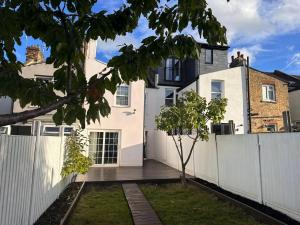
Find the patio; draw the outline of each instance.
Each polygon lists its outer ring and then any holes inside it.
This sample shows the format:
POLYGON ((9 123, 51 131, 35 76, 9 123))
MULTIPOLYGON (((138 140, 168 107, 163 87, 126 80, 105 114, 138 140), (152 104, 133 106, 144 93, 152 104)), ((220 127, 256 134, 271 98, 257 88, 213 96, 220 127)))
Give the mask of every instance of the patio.
POLYGON ((121 181, 119 182, 128 181, 135 181, 168 180, 177 180, 181 177, 179 171, 159 162, 152 160, 144 160, 144 167, 116 167, 112 168, 106 167, 91 167, 86 175, 78 175, 76 181, 79 182, 85 181, 88 182, 104 182, 121 181))

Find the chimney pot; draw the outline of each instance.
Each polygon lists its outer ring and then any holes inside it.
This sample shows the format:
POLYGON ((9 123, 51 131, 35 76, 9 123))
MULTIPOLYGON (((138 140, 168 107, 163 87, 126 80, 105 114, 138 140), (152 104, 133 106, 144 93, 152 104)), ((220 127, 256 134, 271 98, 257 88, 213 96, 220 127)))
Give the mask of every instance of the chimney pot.
POLYGON ((244 54, 241 54, 241 58, 244 59, 244 54))
POLYGON ((238 57, 240 57, 240 51, 238 51, 237 54, 238 57))
POLYGON ((231 59, 233 63, 234 60, 234 56, 232 54, 231 59))
POLYGON ((40 63, 44 61, 44 57, 42 52, 41 52, 39 47, 35 45, 33 45, 26 48, 26 65, 28 65, 36 63, 40 63))

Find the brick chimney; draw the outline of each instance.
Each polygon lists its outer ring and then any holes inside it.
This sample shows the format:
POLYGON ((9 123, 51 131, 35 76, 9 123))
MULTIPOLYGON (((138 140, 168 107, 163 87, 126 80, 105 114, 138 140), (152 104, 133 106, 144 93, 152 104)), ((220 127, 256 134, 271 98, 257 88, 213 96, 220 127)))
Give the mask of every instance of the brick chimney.
POLYGON ((240 54, 242 53, 239 51, 237 53, 237 57, 231 56, 231 62, 229 66, 230 66, 230 68, 242 66, 247 65, 247 59, 244 58, 244 54, 240 54))
POLYGON ((44 62, 44 56, 42 52, 41 52, 39 47, 35 45, 33 45, 26 48, 26 64, 24 65, 28 65, 44 62))

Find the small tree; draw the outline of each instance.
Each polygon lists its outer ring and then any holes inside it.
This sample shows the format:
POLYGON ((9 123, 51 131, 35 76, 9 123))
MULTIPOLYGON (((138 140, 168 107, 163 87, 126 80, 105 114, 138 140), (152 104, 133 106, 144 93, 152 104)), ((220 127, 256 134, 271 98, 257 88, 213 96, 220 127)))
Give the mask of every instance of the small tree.
POLYGON ((158 129, 164 131, 168 132, 172 137, 176 147, 181 162, 182 172, 181 181, 184 186, 186 182, 185 168, 189 161, 197 141, 202 140, 208 141, 209 137, 209 130, 207 124, 210 120, 214 123, 218 123, 224 118, 225 108, 227 104, 227 99, 214 99, 208 103, 205 98, 200 96, 194 91, 189 91, 184 93, 182 97, 178 98, 175 105, 168 107, 163 107, 159 115, 155 119, 158 129), (182 135, 186 135, 188 137, 192 140, 192 144, 187 157, 185 161, 184 159, 183 147, 182 140, 182 135), (177 142, 175 137, 177 136, 177 142))
POLYGON ((83 174, 87 173, 87 172, 89 168, 92 164, 92 162, 90 158, 85 156, 82 154, 85 150, 84 149, 85 146, 87 146, 88 139, 84 136, 81 134, 79 130, 75 130, 69 137, 67 137, 65 145, 66 152, 66 156, 63 167, 61 173, 62 176, 65 177, 71 174, 76 173, 74 177, 72 179, 74 180, 76 176, 77 173, 83 174))

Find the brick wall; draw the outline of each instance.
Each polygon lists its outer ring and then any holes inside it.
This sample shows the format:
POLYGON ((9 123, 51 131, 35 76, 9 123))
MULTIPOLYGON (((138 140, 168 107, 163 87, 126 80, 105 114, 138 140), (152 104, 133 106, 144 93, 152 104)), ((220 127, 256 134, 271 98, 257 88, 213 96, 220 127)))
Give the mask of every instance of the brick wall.
POLYGON ((283 111, 289 111, 288 91, 288 87, 286 83, 274 77, 258 71, 250 69, 250 79, 249 83, 250 97, 250 105, 251 119, 252 133, 267 132, 265 125, 271 125, 276 124, 278 132, 284 132, 285 130, 283 116, 283 111), (263 101, 262 90, 262 85, 264 84, 274 85, 275 89, 275 102, 269 102, 263 101))

